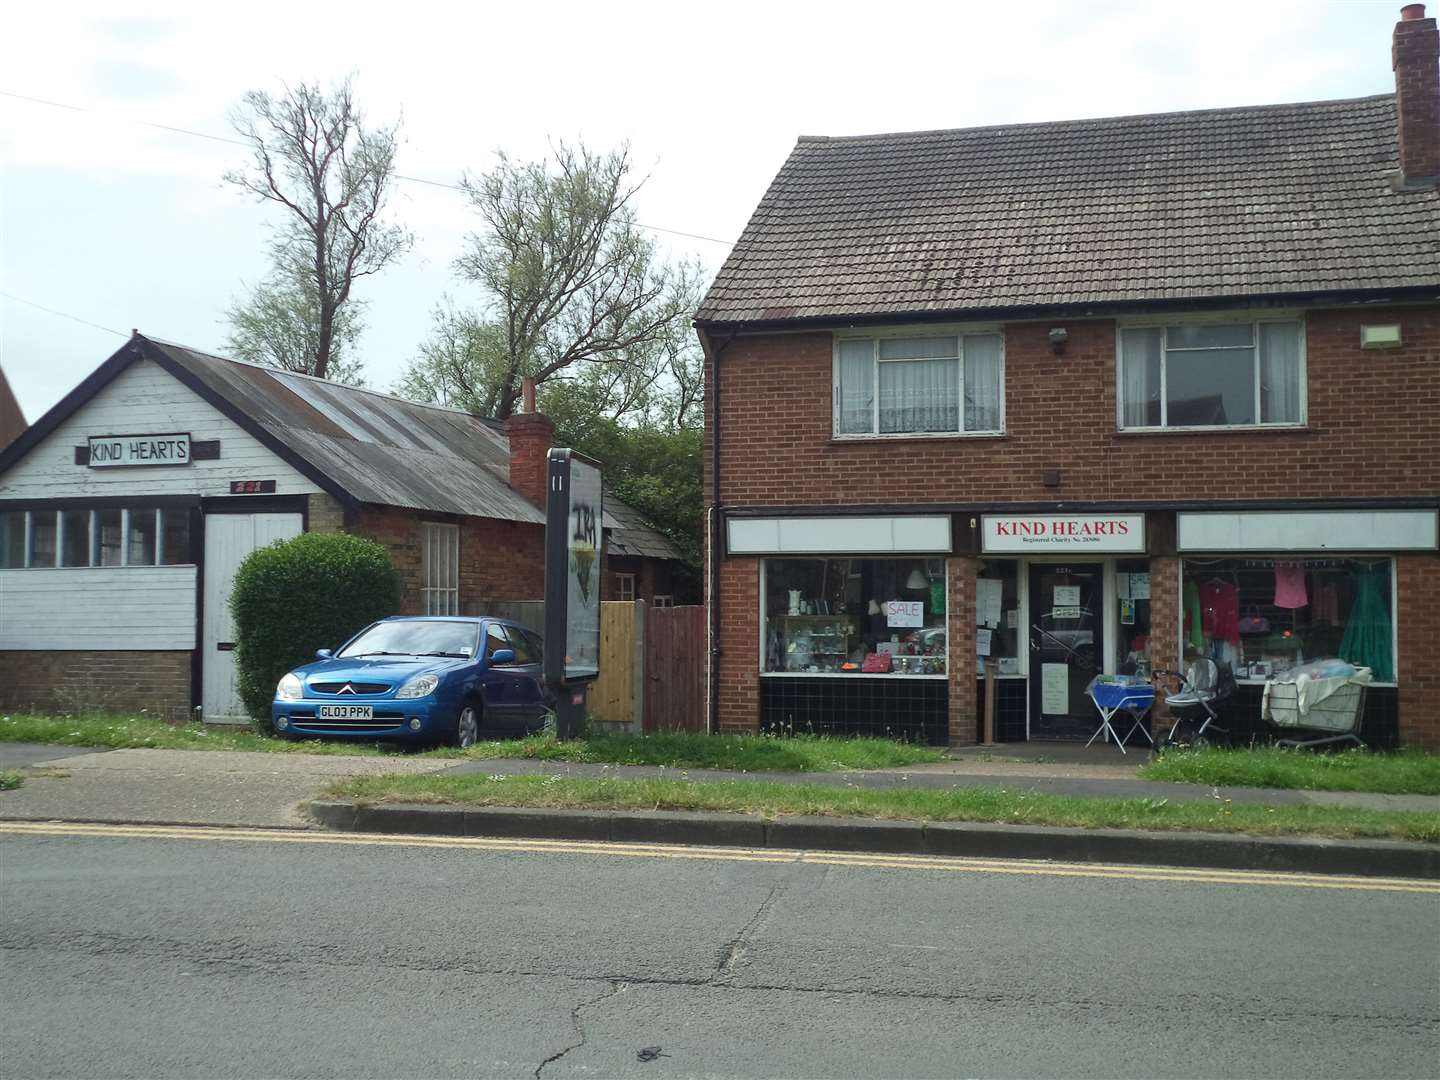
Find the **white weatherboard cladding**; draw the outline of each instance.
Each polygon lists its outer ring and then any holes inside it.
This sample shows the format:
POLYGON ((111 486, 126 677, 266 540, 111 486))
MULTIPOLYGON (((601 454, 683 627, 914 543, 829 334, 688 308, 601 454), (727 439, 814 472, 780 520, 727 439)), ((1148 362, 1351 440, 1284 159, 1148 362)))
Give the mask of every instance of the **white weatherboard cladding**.
POLYGON ((1437 546, 1437 515, 1435 511, 1380 510, 1335 512, 1317 511, 1292 512, 1178 513, 1177 544, 1180 551, 1229 552, 1341 551, 1345 552, 1376 551, 1435 550, 1437 546))
MULTIPOLYGON (((249 721, 236 692, 235 654, 232 648, 235 638, 234 624, 229 605, 235 574, 244 558, 252 551, 276 541, 297 536, 302 530, 302 515, 290 513, 256 514, 208 514, 205 519, 205 566, 202 656, 202 702, 204 720, 216 723, 244 723, 249 721)), ((325 643, 334 648, 341 642, 325 643)))
POLYGON ((951 549, 950 519, 946 516, 904 517, 844 517, 742 518, 728 519, 727 552, 733 554, 820 554, 877 553, 948 554, 951 549))
POLYGON ((276 494, 314 493, 321 489, 154 362, 142 359, 132 364, 0 477, 0 499, 37 499, 103 496, 228 496, 230 480, 276 480, 276 494), (88 445, 89 436, 188 432, 193 442, 220 440, 220 459, 195 461, 186 465, 96 469, 74 463, 74 447, 88 445))
POLYGON ((190 650, 196 646, 196 567, 187 566, 123 567, 0 570, 0 650, 190 650))

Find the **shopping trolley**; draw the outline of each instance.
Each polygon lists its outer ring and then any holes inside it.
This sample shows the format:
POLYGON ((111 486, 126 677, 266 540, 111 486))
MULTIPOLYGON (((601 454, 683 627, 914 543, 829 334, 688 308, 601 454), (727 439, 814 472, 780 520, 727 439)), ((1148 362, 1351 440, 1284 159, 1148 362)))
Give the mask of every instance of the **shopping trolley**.
POLYGON ((1363 717, 1366 692, 1374 674, 1369 667, 1358 667, 1350 674, 1310 676, 1305 668, 1292 669, 1266 684, 1261 706, 1262 718, 1277 728, 1297 731, 1296 736, 1277 740, 1275 746, 1300 748, 1342 743, 1354 743, 1362 748, 1366 745, 1358 734, 1363 717))

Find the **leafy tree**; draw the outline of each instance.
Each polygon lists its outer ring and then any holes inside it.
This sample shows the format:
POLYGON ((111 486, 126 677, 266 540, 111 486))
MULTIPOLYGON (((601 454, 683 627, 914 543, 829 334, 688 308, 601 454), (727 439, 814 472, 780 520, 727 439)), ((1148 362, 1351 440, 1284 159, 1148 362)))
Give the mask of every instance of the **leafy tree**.
MULTIPOLYGON (((231 328, 226 341, 227 353, 238 359, 302 373, 314 373, 320 348, 319 303, 309 281, 287 281, 279 271, 252 288, 245 300, 235 303, 226 311, 231 328)), ((352 299, 335 312, 326 379, 353 386, 362 384, 361 362, 351 356, 361 331, 361 302, 352 299)))
POLYGON ((236 629, 237 691, 259 729, 269 732, 269 708, 279 679, 290 670, 313 659, 316 649, 337 647, 371 622, 399 612, 402 584, 385 548, 377 542, 348 534, 307 533, 258 549, 246 557, 237 570, 230 601, 236 629))
POLYGON ((627 148, 603 155, 582 146, 558 145, 551 160, 518 164, 502 154, 491 172, 461 180, 463 189, 483 227, 468 236, 455 268, 462 280, 479 288, 479 307, 459 310, 449 300, 436 309, 433 333, 397 389, 408 395, 447 403, 503 419, 513 413, 526 375, 540 386, 563 379, 578 383, 590 394, 600 390, 610 416, 642 414, 653 405, 656 380, 673 378, 670 368, 693 358, 688 322, 698 300, 701 275, 696 264, 671 265, 658 258, 654 244, 636 222, 632 202, 639 185, 632 177, 627 148))
POLYGON ((382 216, 393 185, 399 125, 368 127, 354 99, 349 78, 326 92, 317 84, 301 84, 276 97, 260 90, 246 93, 231 122, 252 149, 249 167, 227 171, 225 179, 260 199, 285 209, 270 244, 272 270, 268 280, 231 309, 232 346, 239 353, 278 366, 326 378, 357 375, 358 363, 344 364, 344 347, 353 344, 360 326, 351 292, 357 280, 377 273, 411 246, 410 233, 382 216))

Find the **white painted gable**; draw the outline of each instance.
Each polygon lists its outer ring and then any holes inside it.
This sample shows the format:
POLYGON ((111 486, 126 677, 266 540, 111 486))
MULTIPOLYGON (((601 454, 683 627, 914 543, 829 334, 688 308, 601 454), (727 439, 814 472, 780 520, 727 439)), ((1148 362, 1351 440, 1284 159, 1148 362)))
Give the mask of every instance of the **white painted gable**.
POLYGON ((42 499, 105 496, 228 496, 232 480, 276 480, 276 494, 318 493, 321 489, 153 361, 141 359, 133 363, 0 477, 0 499, 42 499), (88 445, 89 436, 158 434, 189 432, 192 442, 220 440, 220 459, 195 461, 188 465, 94 468, 74 463, 74 447, 88 445))

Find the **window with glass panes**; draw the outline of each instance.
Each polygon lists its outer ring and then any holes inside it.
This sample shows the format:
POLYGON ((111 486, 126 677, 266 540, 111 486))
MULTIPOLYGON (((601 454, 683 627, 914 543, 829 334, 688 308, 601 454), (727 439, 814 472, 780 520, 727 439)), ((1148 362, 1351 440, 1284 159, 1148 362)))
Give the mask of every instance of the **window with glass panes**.
POLYGON ((1122 428, 1150 428, 1297 425, 1304 420, 1304 366, 1301 324, 1296 321, 1132 327, 1120 330, 1120 423, 1122 428))
POLYGON ((836 342, 834 384, 834 432, 839 435, 999 433, 1003 427, 1003 337, 997 333, 917 336, 839 337, 836 342))
POLYGON ((183 508, 161 508, 139 505, 131 507, 77 508, 17 510, 0 513, 0 569, 25 569, 181 565, 195 562, 191 549, 190 510, 183 508))
POLYGON ((424 613, 428 615, 459 615, 458 564, 458 525, 426 522, 422 524, 422 600, 424 613))

